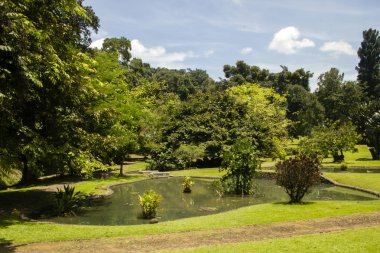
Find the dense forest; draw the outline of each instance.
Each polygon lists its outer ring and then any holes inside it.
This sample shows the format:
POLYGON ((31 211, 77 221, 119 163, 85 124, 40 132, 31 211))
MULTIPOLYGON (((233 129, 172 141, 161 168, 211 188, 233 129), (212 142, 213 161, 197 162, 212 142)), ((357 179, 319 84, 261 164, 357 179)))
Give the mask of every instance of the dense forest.
POLYGON ((344 74, 338 68, 332 68, 318 77, 317 89, 311 92, 309 82, 314 73, 301 68, 291 72, 285 65, 278 74, 238 60, 234 66, 220 64, 226 77, 215 81, 202 69, 180 69, 154 68, 141 60, 132 57, 130 40, 124 37, 105 39, 102 49, 92 49, 90 35, 99 28, 99 20, 90 6, 83 6, 83 0, 30 1, 26 0, 13 1, 5 0, 0 2, 0 177, 17 169, 22 172, 22 183, 50 174, 69 174, 90 177, 95 170, 104 170, 115 164, 123 164, 128 155, 135 153, 148 157, 150 169, 167 170, 182 169, 193 167, 220 166, 223 154, 239 141, 248 142, 259 157, 282 158, 293 152, 303 152, 310 155, 332 155, 335 161, 344 160, 343 151, 352 150, 358 142, 367 144, 374 159, 380 160, 380 39, 378 30, 370 29, 363 31, 363 40, 358 50, 357 81, 344 81, 344 74), (286 143, 293 138, 300 138, 300 150, 289 150, 286 143))

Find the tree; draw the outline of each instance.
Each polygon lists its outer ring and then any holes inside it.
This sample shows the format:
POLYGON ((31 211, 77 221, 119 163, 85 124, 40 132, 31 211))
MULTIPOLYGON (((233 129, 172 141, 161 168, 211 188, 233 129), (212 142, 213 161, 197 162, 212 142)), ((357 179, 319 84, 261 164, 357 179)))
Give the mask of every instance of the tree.
POLYGON ((335 122, 327 122, 326 124, 316 127, 309 136, 302 140, 300 144, 301 153, 307 155, 311 157, 325 157, 328 155, 332 155, 334 159, 334 162, 339 162, 344 161, 344 151, 356 151, 355 146, 362 137, 356 132, 356 128, 350 122, 344 123, 337 121, 335 122))
POLYGON ((82 6, 82 1, 65 1, 61 0, 55 1, 12 1, 6 0, 1 2, 0 18, 1 22, 0 37, 0 116, 0 158, 2 166, 23 168, 22 182, 26 182, 44 173, 68 171, 79 174, 86 171, 91 167, 97 167, 101 166, 98 160, 85 148, 91 139, 91 133, 86 132, 84 123, 89 115, 88 110, 92 100, 97 96, 92 83, 88 77, 93 71, 93 61, 84 53, 89 43, 88 35, 91 29, 97 30, 99 21, 90 7, 82 6))
POLYGON ((103 43, 102 50, 106 52, 117 52, 119 55, 121 59, 121 64, 125 66, 127 66, 129 61, 131 58, 131 51, 130 53, 131 47, 131 42, 127 38, 123 37, 119 38, 106 38, 103 43))
POLYGON ((367 142, 373 159, 376 160, 380 160, 380 111, 378 111, 373 114, 367 121, 365 125, 365 129, 364 134, 365 132, 365 138, 367 142))
POLYGON ((282 161, 278 162, 276 165, 276 184, 283 187, 290 198, 290 203, 297 203, 301 202, 304 196, 310 189, 312 187, 320 183, 321 167, 320 163, 318 159, 310 158, 306 156, 299 156, 301 157, 292 158, 282 161))
POLYGON ((232 145, 238 139, 249 139, 255 145, 260 156, 271 157, 280 157, 284 155, 284 145, 287 134, 286 130, 287 124, 285 117, 285 98, 276 93, 272 89, 264 88, 254 84, 247 84, 242 86, 236 86, 224 91, 198 93, 190 97, 173 108, 165 119, 162 124, 159 144, 152 154, 153 161, 151 164, 157 169, 164 170, 176 168, 184 168, 192 165, 182 166, 183 161, 193 161, 197 158, 197 166, 217 166, 221 163, 223 151, 232 145))
POLYGON ((324 73, 319 76, 318 86, 315 93, 319 101, 323 106, 325 110, 325 114, 327 119, 334 121, 351 121, 358 112, 359 108, 362 98, 362 94, 360 86, 354 82, 343 82, 344 74, 339 72, 339 70, 335 68, 331 68, 330 70, 324 73))
POLYGON ((358 80, 363 89, 364 92, 367 97, 367 100, 380 100, 380 40, 379 31, 370 28, 370 29, 363 32, 363 40, 360 47, 358 51, 358 55, 360 59, 359 63, 356 69, 358 72, 358 80))
POLYGON ((253 178, 256 172, 261 166, 261 162, 259 158, 257 153, 256 148, 253 144, 250 139, 238 139, 231 148, 232 149, 226 151, 223 155, 223 159, 221 169, 227 171, 226 175, 222 177, 221 181, 226 183, 225 185, 228 187, 225 192, 231 192, 235 194, 239 194, 244 195, 250 194, 252 189, 253 183, 253 178))
POLYGON ((290 85, 286 94, 287 104, 287 117, 291 122, 289 126, 289 134, 293 137, 305 136, 309 134, 313 128, 323 122, 324 118, 324 109, 322 105, 318 102, 317 98, 314 94, 309 92, 299 85, 290 85))

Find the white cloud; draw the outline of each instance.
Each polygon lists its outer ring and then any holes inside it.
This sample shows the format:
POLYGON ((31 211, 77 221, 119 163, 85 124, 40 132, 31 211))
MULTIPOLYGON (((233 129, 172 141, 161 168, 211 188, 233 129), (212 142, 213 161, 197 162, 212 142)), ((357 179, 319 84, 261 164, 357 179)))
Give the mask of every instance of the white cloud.
POLYGON ((176 68, 177 64, 185 61, 186 59, 191 58, 199 57, 200 56, 195 54, 191 51, 187 52, 176 52, 168 53, 165 48, 161 46, 151 47, 146 47, 138 40, 135 39, 131 41, 131 46, 132 48, 131 53, 133 57, 140 58, 145 62, 151 63, 151 64, 156 66, 172 68, 176 68))
POLYGON ((348 55, 356 55, 356 52, 350 44, 344 41, 330 41, 330 42, 323 43, 325 44, 320 48, 320 51, 325 52, 330 52, 334 54, 335 55, 345 54, 348 55))
POLYGON ((102 38, 97 40, 96 40, 91 43, 90 48, 94 48, 101 49, 104 41, 105 39, 106 38, 102 38))
POLYGON ((241 54, 245 55, 249 54, 253 52, 253 49, 250 47, 244 47, 246 48, 242 48, 240 51, 241 54))
MULTIPOLYGON (((131 45, 132 49, 131 50, 132 57, 139 58, 146 62, 158 67, 179 68, 185 67, 177 63, 183 63, 187 58, 208 57, 215 53, 211 50, 206 51, 201 55, 194 54, 192 51, 184 52, 176 52, 168 53, 165 48, 161 46, 151 47, 146 47, 138 40, 135 39, 131 41, 131 45)), ((91 43, 90 48, 96 48, 101 49, 105 38, 101 38, 91 43)))
POLYGON ((314 47, 315 43, 311 40, 306 38, 300 39, 300 33, 299 31, 296 27, 290 26, 282 29, 275 33, 272 40, 269 45, 269 49, 272 50, 285 54, 291 54, 295 53, 300 49, 310 47, 314 47))

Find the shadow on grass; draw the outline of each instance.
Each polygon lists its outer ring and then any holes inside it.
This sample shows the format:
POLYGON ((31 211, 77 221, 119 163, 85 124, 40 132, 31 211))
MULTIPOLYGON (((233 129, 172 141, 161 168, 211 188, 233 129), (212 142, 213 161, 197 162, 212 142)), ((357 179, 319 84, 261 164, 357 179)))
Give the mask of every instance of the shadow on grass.
POLYGON ((30 187, 42 186, 46 186, 54 184, 63 184, 67 183, 78 182, 82 180, 79 176, 71 176, 67 175, 61 176, 62 175, 58 175, 56 176, 51 176, 39 179, 36 180, 27 184, 18 184, 14 186, 13 187, 13 188, 20 189, 30 187))
POLYGON ((16 252, 16 247, 14 246, 12 246, 12 242, 8 240, 1 238, 0 239, 0 253, 5 253, 16 252))
POLYGON ((356 159, 356 161, 373 161, 373 159, 369 158, 360 158, 356 159))
POLYGON ((40 209, 53 204, 54 200, 54 192, 52 192, 41 190, 29 190, 27 191, 4 191, 0 192, 0 200, 1 198, 0 207, 0 211, 2 211, 9 215, 13 212, 18 212, 28 215, 26 216, 33 214, 33 212, 40 209))
POLYGON ((312 205, 316 204, 316 202, 312 202, 308 201, 309 202, 292 203, 288 202, 276 202, 272 204, 279 205, 294 206, 305 206, 312 205))

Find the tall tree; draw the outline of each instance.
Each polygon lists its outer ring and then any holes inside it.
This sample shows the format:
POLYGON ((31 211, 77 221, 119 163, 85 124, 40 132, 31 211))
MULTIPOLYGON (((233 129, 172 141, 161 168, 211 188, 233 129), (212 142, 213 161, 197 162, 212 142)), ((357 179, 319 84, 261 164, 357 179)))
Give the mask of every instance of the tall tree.
POLYGON ((339 72, 339 70, 335 68, 331 68, 330 70, 320 75, 318 79, 318 86, 315 93, 319 101, 325 109, 325 114, 327 118, 333 121, 352 121, 353 117, 357 115, 361 102, 362 98, 362 94, 360 86, 355 82, 344 82, 344 74, 339 72))
POLYGON ((305 90, 303 86, 297 85, 290 85, 286 94, 287 102, 287 117, 291 122, 289 126, 289 133, 292 137, 296 137, 303 136, 310 134, 311 130, 316 126, 323 122, 324 118, 324 108, 318 100, 315 94, 309 92, 305 90))
POLYGON ((0 29, 0 151, 1 168, 12 167, 23 168, 23 176, 22 181, 27 181, 45 172, 61 172, 66 169, 71 171, 84 169, 95 166, 96 160, 85 148, 86 138, 91 139, 85 130, 85 119, 88 115, 88 109, 91 100, 96 96, 91 81, 87 77, 93 70, 93 61, 82 52, 89 44, 88 35, 91 29, 98 29, 98 20, 91 8, 82 5, 82 0, 33 1, 23 0, 15 1, 5 0, 1 2, 0 15, 1 24, 0 29))
POLYGON ((358 80, 360 84, 363 88, 363 90, 367 97, 367 100, 380 100, 380 40, 379 31, 370 28, 370 29, 363 32, 363 40, 360 47, 358 51, 358 55, 360 59, 359 63, 356 69, 358 72, 358 80))

